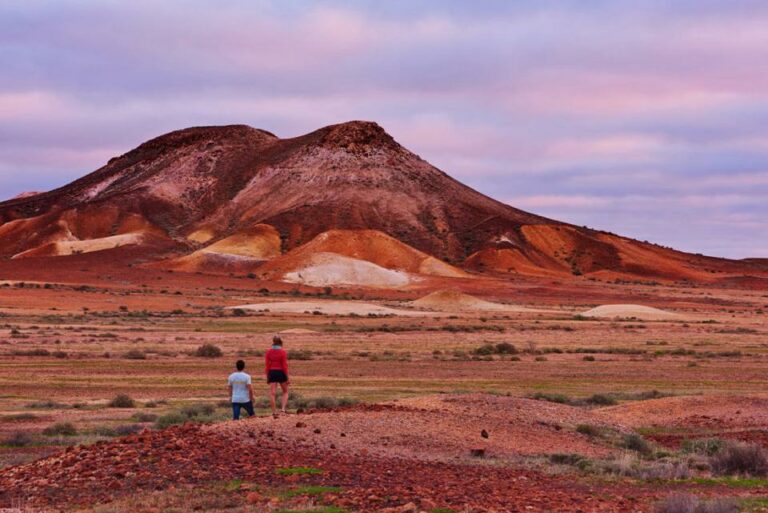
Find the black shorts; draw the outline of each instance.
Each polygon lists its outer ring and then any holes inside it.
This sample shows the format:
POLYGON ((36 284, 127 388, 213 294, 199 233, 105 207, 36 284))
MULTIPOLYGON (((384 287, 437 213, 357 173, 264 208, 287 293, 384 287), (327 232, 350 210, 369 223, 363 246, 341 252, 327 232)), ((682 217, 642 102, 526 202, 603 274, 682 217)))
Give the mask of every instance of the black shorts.
POLYGON ((285 383, 288 381, 288 377, 284 371, 280 370, 268 370, 267 383, 285 383))

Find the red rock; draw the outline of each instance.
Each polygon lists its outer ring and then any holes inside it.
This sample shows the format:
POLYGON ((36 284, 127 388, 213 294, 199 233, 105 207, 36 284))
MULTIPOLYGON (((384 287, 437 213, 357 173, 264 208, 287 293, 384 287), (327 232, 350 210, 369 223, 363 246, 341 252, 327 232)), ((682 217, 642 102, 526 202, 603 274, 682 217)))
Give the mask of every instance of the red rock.
POLYGON ((253 505, 260 503, 262 501, 263 497, 260 493, 253 491, 246 494, 246 502, 253 505))

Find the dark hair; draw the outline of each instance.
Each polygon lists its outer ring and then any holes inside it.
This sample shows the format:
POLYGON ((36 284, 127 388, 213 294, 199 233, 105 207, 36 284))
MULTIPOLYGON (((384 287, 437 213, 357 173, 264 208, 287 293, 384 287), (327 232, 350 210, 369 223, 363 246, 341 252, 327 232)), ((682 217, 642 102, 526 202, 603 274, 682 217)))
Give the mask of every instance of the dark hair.
POLYGON ((283 342, 280 336, 278 335, 274 335, 272 341, 274 345, 277 345, 282 346, 283 344, 283 342))
POLYGON ((238 371, 242 371, 245 367, 245 363, 244 360, 238 360, 236 363, 236 367, 238 371))

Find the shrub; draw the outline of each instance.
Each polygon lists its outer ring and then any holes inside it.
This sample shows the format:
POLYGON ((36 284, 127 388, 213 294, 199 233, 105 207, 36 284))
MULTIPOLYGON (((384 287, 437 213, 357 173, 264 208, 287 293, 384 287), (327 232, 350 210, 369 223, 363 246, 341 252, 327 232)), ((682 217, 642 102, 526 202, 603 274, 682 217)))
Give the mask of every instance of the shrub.
POLYGON ((138 412, 131 417, 137 422, 154 422, 158 417, 156 414, 144 412, 138 412))
POLYGON ((162 416, 158 418, 155 424, 156 428, 163 429, 175 425, 182 424, 190 419, 178 412, 173 412, 162 416))
POLYGON ((688 494, 676 494, 670 496, 658 503, 654 509, 655 513, 737 513, 739 510, 738 502, 732 499, 727 499, 723 498, 708 500, 702 500, 695 496, 688 494))
POLYGON ((112 437, 117 436, 116 430, 112 428, 107 426, 99 426, 94 429, 94 433, 99 436, 112 437))
POLYGON ((649 454, 651 451, 651 446, 641 435, 634 433, 625 436, 623 440, 623 447, 630 450, 635 451, 641 454, 649 454))
POLYGON ((0 421, 5 422, 21 422, 26 421, 33 420, 37 419, 37 415, 29 413, 21 413, 17 414, 6 415, 0 418, 0 421))
POLYGON ((146 354, 142 351, 137 349, 133 349, 128 351, 123 355, 123 358, 127 359, 140 360, 145 360, 146 358, 146 354))
POLYGON ((494 354, 495 350, 495 347, 491 344, 484 344, 484 345, 477 348, 472 351, 473 354, 478 355, 490 355, 494 354))
POLYGON ((683 441, 681 448, 683 452, 687 453, 702 454, 708 456, 712 456, 720 451, 724 448, 726 441, 718 438, 707 438, 705 439, 701 439, 687 440, 683 441))
POLYGON ((50 400, 41 401, 30 403, 26 405, 27 408, 36 409, 56 409, 65 408, 67 405, 50 400))
POLYGON ((129 424, 125 425, 120 425, 115 428, 115 432, 117 436, 125 436, 138 433, 144 429, 143 425, 137 424, 129 424))
POLYGON ((34 438, 30 433, 23 431, 15 431, 1 440, 0 445, 3 445, 13 447, 22 447, 32 445, 34 442, 34 438))
POLYGON ((189 419, 197 418, 202 417, 206 417, 214 414, 215 410, 215 406, 210 404, 195 404, 191 405, 186 405, 181 408, 180 413, 189 419))
POLYGON ((596 359, 594 356, 588 355, 582 358, 583 361, 593 362, 597 360, 596 359))
POLYGON ((617 404, 617 401, 612 397, 608 395, 602 394, 595 394, 586 399, 587 403, 595 405, 608 406, 617 404))
POLYGON ((42 432, 45 436, 73 436, 77 435, 77 430, 73 424, 69 423, 56 423, 44 429, 42 432))
POLYGON ((135 401, 131 397, 126 394, 117 394, 108 404, 109 407, 116 408, 131 408, 135 407, 135 401))
POLYGON ((502 342, 495 345, 495 353, 502 355, 506 355, 517 354, 518 350, 513 344, 506 342, 502 342))
POLYGON ((329 409, 334 408, 338 406, 338 402, 335 398, 329 397, 317 397, 313 402, 313 407, 320 409, 329 409))
POLYGON ((580 424, 576 426, 576 431, 581 434, 591 437, 595 437, 600 436, 602 432, 600 427, 594 425, 586 424, 580 424))
POLYGON ((556 464, 576 466, 580 464, 587 459, 583 456, 578 454, 564 453, 557 453, 555 454, 551 454, 549 457, 550 462, 556 464))
POLYGON ((315 357, 311 350, 288 350, 288 358, 294 360, 311 360, 315 357))
POLYGON ((30 350, 13 350, 11 354, 17 356, 50 356, 50 351, 43 349, 32 349, 30 350))
POLYGON ((573 401, 567 396, 562 394, 551 393, 537 392, 531 396, 532 399, 545 401, 552 402, 560 404, 569 404, 573 401))
POLYGON ((247 315, 247 313, 244 309, 238 308, 236 308, 232 310, 232 315, 238 317, 242 317, 247 315))
POLYGON ((720 450, 710 457, 710 464, 712 471, 715 475, 737 475, 764 476, 768 474, 768 451, 759 445, 750 443, 727 441, 720 450))
POLYGON ((691 474, 690 470, 685 462, 677 461, 660 461, 646 462, 639 459, 635 453, 625 452, 615 459, 607 462, 603 464, 603 468, 606 472, 623 476, 647 480, 671 480, 686 479, 690 478, 691 474))
POLYGON ((223 356, 223 352, 218 346, 211 344, 207 343, 202 345, 198 347, 195 353, 195 356, 200 357, 214 358, 223 356))

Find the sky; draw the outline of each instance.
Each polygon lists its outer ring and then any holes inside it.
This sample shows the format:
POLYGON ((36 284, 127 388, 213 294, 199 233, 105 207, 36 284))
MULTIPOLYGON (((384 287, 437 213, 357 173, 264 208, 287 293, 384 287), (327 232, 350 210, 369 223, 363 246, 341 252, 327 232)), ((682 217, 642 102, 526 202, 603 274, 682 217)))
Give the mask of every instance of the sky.
POLYGON ((281 137, 293 137, 330 124, 357 119, 374 120, 408 148, 462 182, 507 204, 546 216, 688 251, 733 258, 768 256, 768 1, 658 0, 339 1, 179 0, 152 1, 4 0, 0 4, 0 198, 58 187, 94 170, 151 137, 187 126, 242 123, 271 131, 281 137))

